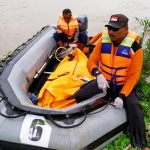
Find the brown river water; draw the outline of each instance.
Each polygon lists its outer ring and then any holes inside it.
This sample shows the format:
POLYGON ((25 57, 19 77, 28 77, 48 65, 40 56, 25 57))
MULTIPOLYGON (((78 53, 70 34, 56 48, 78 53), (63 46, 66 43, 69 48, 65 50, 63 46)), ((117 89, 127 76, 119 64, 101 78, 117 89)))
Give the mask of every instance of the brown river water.
POLYGON ((135 17, 142 19, 146 17, 150 18, 150 0, 145 1, 141 0, 0 0, 0 59, 4 55, 11 51, 11 52, 20 45, 25 42, 35 34, 43 27, 52 23, 56 23, 58 18, 58 14, 62 13, 62 10, 66 8, 70 8, 74 14, 86 14, 88 17, 88 33, 90 36, 95 34, 104 29, 104 25, 108 22, 109 19, 112 14, 121 13, 126 15, 129 19, 129 26, 130 30, 133 30, 138 32, 142 32, 142 28, 140 26, 134 18, 135 17))

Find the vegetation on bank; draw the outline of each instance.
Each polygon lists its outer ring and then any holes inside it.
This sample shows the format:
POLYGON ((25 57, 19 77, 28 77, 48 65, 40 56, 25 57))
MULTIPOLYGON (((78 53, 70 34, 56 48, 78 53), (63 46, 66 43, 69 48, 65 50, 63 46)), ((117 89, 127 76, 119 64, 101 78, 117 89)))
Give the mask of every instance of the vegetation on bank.
POLYGON ((11 56, 12 52, 9 52, 5 55, 3 55, 3 58, 0 58, 0 62, 11 56))

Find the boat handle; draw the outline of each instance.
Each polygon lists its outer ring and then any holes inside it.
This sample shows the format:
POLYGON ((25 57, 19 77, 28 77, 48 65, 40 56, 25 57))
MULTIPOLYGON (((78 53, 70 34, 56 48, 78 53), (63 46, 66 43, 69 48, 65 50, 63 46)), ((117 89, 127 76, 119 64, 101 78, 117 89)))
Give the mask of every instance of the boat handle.
POLYGON ((76 127, 80 125, 86 120, 87 116, 87 115, 82 109, 82 113, 83 112, 85 116, 83 120, 79 123, 75 125, 69 126, 63 126, 55 122, 53 118, 49 115, 48 116, 49 120, 58 127, 63 128, 67 128, 65 129, 69 128, 73 128, 76 127))

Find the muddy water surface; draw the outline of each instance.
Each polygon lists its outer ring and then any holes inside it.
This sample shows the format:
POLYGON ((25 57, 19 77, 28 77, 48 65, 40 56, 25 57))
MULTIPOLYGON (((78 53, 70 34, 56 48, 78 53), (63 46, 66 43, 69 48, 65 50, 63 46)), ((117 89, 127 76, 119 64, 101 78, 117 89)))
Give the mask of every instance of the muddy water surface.
POLYGON ((89 22, 88 25, 88 31, 89 35, 93 35, 97 33, 101 30, 104 29, 104 25, 108 22, 110 15, 117 13, 122 13, 129 17, 129 25, 130 29, 136 31, 141 32, 141 29, 133 17, 137 17, 142 19, 146 17, 150 18, 150 0, 145 1, 141 0, 81 0, 25 0, 0 0, 0 57, 5 54, 6 54, 10 51, 12 51, 17 47, 30 38, 38 31, 44 26, 49 25, 52 23, 56 23, 58 18, 58 14, 61 13, 64 8, 70 8, 74 14, 87 14, 89 22))

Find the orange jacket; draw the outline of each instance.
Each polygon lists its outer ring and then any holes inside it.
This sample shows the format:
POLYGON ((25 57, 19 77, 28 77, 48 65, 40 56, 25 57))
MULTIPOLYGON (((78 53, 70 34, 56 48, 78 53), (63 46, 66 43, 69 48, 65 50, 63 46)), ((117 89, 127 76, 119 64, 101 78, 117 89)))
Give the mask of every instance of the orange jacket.
POLYGON ((77 20, 77 16, 73 15, 72 16, 70 22, 68 23, 65 21, 62 15, 60 15, 59 18, 58 24, 57 25, 58 27, 63 33, 67 35, 70 40, 74 35, 77 28, 79 28, 77 20))
MULTIPOLYGON (((142 49, 137 42, 135 44, 139 45, 134 48, 136 49, 131 48, 134 41, 138 41, 139 43, 139 38, 138 34, 131 31, 129 31, 126 37, 122 43, 117 47, 116 47, 112 44, 108 35, 107 30, 105 30, 102 35, 102 37, 98 42, 89 59, 87 63, 87 66, 90 73, 91 73, 93 68, 97 68, 97 65, 100 60, 100 70, 101 72, 109 82, 110 82, 115 75, 116 75, 116 81, 117 85, 123 85, 123 87, 120 93, 126 95, 124 96, 128 96, 134 87, 137 82, 139 78, 142 66, 143 58, 143 53, 142 49)), ((115 83, 114 79, 112 82, 115 83)))
MULTIPOLYGON (((94 45, 96 45, 96 43, 97 43, 99 38, 102 36, 102 32, 99 33, 91 38, 89 42, 90 43, 94 45)), ((83 53, 86 54, 89 52, 89 48, 88 47, 84 47, 82 50, 83 53)))

